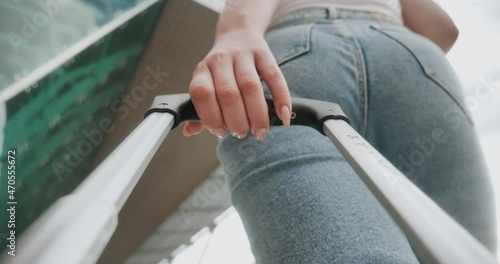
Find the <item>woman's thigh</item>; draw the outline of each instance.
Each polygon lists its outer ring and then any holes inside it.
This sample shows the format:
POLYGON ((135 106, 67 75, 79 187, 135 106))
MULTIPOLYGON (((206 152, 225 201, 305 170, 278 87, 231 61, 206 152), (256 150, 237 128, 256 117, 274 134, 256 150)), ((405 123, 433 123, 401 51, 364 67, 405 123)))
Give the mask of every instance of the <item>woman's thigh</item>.
POLYGON ((367 95, 366 138, 387 158, 431 198, 493 252, 495 251, 496 232, 494 194, 475 131, 469 114, 466 109, 459 81, 452 68, 438 47, 426 39, 410 32, 404 28, 382 23, 373 23, 369 26, 353 22, 349 25, 355 33, 364 52, 367 78, 367 95))
MULTIPOLYGON (((273 127, 265 141, 261 143, 251 137, 241 140, 231 137, 221 140, 218 150, 218 155, 228 175, 233 204, 240 214, 251 243, 252 249, 258 263, 413 263, 417 262, 404 235, 329 140, 318 132, 307 127, 294 126, 290 128, 273 127)), ((300 25, 272 31, 266 37, 281 67, 293 96, 324 100, 339 103, 352 121, 355 128, 362 131, 365 109, 365 83, 361 48, 341 22, 332 24, 300 25)))

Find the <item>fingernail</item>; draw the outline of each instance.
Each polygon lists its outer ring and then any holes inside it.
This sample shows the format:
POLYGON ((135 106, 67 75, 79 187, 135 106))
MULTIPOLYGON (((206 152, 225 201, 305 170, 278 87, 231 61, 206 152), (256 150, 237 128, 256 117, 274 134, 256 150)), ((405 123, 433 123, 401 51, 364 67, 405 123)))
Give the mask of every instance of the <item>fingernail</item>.
POLYGON ((240 134, 240 135, 234 132, 233 131, 232 136, 238 138, 238 139, 242 139, 246 138, 247 134, 248 133, 240 134))
POLYGON ((287 106, 283 106, 281 110, 281 118, 283 123, 285 127, 289 127, 290 126, 290 122, 291 114, 289 108, 287 106))
POLYGON ((215 135, 216 135, 220 138, 222 139, 223 138, 226 136, 226 130, 224 129, 218 129, 214 130, 215 135))
POLYGON ((185 127, 184 131, 184 135, 187 137, 190 137, 192 134, 188 127, 185 127))
POLYGON ((257 139, 258 140, 262 142, 263 142, 265 138, 267 133, 267 129, 263 128, 259 129, 255 132, 255 135, 257 139))

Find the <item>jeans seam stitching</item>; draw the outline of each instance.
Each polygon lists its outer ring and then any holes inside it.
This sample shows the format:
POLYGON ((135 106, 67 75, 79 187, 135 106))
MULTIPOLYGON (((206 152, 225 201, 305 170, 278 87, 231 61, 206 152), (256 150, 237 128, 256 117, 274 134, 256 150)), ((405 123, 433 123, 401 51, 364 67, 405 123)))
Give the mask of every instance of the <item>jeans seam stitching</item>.
POLYGON ((350 36, 353 42, 353 51, 355 55, 355 63, 358 71, 357 74, 357 81, 359 96, 359 107, 362 118, 360 126, 360 133, 363 137, 365 135, 367 123, 368 114, 367 109, 368 111, 367 85, 366 76, 366 67, 361 47, 358 40, 348 26, 344 24, 345 28, 350 32, 350 36))
POLYGON ((310 51, 311 46, 310 42, 311 36, 311 32, 313 28, 316 24, 315 23, 311 23, 310 25, 309 23, 305 34, 302 34, 299 36, 300 40, 301 46, 294 49, 290 51, 285 55, 280 57, 277 57, 276 60, 278 66, 281 66, 292 59, 293 59, 302 55, 310 51))
POLYGON ((395 41, 410 53, 421 67, 423 72, 428 78, 441 88, 444 92, 448 94, 452 101, 459 107, 466 117, 469 122, 474 126, 474 123, 471 115, 467 108, 460 102, 459 98, 455 93, 455 92, 442 82, 426 64, 417 56, 413 50, 396 38, 382 30, 373 28, 385 36, 395 41))

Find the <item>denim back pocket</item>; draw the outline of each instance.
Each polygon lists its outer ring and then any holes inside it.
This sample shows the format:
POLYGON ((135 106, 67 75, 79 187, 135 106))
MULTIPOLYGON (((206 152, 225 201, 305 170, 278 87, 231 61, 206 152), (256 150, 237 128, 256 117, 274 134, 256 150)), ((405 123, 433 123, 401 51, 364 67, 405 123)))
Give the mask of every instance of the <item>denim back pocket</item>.
POLYGON ((421 66, 426 76, 432 80, 446 92, 458 105, 471 122, 472 120, 471 116, 466 106, 461 85, 453 68, 440 48, 435 44, 426 38, 410 31, 410 30, 400 26, 392 25, 381 25, 377 24, 370 27, 374 29, 396 41, 407 49, 415 58, 421 66))
POLYGON ((304 24, 296 25, 273 29, 271 31, 267 32, 265 38, 278 64, 281 65, 289 61, 306 53, 310 50, 310 32, 315 23, 304 24))

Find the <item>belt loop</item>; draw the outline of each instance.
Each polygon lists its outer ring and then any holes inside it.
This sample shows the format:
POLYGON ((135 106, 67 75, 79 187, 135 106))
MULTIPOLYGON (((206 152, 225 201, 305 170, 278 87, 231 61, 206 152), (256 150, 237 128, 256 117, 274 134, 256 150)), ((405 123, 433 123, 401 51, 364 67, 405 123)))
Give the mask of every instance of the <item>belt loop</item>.
POLYGON ((337 19, 338 17, 338 12, 337 8, 333 7, 334 6, 330 6, 327 8, 328 14, 328 19, 333 20, 337 19))

